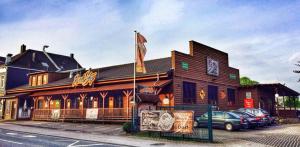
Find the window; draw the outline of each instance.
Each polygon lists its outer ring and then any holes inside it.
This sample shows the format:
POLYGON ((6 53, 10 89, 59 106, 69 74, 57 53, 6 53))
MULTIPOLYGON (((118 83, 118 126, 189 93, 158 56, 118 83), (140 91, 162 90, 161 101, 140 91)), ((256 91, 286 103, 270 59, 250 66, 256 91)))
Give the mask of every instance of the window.
POLYGON ((208 85, 208 104, 217 105, 218 105, 218 87, 216 86, 208 85))
POLYGON ((0 78, 0 88, 4 88, 5 82, 4 83, 5 79, 5 76, 2 75, 0 78))
POLYGON ((195 83, 187 82, 183 82, 183 103, 189 103, 191 104, 196 103, 196 85, 195 83))
POLYGON ((47 84, 48 82, 48 75, 46 74, 44 75, 43 76, 43 84, 47 84))
POLYGON ((38 75, 37 86, 44 84, 43 83, 42 79, 42 75, 38 75))
POLYGON ((228 104, 228 105, 232 105, 235 104, 235 89, 228 88, 227 90, 228 104))
POLYGON ((36 76, 32 76, 32 84, 31 82, 32 85, 30 86, 36 86, 37 82, 37 77, 36 76))

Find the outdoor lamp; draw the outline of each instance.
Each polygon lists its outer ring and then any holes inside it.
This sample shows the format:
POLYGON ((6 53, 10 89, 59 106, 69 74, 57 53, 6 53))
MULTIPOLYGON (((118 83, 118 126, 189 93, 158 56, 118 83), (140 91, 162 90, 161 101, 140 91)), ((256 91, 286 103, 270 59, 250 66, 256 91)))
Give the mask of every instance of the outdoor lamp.
POLYGON ((278 92, 277 94, 276 92, 275 97, 278 98, 279 96, 278 92))
POLYGON ((165 105, 169 105, 170 103, 170 99, 167 97, 166 96, 163 100, 163 104, 165 105))
POLYGON ((92 95, 90 98, 91 102, 93 99, 92 95))

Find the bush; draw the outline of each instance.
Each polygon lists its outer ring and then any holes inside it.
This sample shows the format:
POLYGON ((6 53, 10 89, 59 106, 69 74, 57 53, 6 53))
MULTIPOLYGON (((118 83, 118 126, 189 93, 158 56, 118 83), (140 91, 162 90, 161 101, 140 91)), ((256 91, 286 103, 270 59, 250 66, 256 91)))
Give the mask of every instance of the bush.
POLYGON ((127 133, 131 133, 133 129, 132 127, 132 123, 130 122, 126 122, 128 123, 124 123, 123 126, 123 131, 125 131, 127 133))

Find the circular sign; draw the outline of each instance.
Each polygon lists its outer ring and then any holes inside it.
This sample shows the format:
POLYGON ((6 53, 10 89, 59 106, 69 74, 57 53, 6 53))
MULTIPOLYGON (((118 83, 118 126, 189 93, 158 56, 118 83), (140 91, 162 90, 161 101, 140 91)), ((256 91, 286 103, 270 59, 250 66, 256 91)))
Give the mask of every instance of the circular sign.
POLYGON ((158 125, 162 131, 171 131, 172 128, 174 123, 175 119, 173 115, 167 112, 164 113, 160 116, 158 125))

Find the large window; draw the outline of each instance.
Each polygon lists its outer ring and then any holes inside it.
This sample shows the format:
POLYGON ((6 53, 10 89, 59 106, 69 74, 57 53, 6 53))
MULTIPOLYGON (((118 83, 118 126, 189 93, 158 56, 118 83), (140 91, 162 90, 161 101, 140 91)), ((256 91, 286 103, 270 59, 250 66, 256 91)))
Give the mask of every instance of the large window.
POLYGON ((2 75, 0 77, 0 88, 4 88, 5 84, 5 77, 6 76, 2 75))
POLYGON ((216 86, 208 85, 208 104, 217 105, 218 105, 218 87, 216 86))
POLYGON ((232 105, 235 104, 235 89, 228 88, 227 90, 228 104, 228 105, 232 105))
POLYGON ((192 104, 196 103, 196 83, 186 82, 184 80, 183 85, 183 103, 187 103, 192 104))
POLYGON ((43 84, 42 79, 42 75, 38 75, 37 86, 38 84, 38 86, 43 84))
POLYGON ((30 86, 36 86, 37 84, 37 77, 36 76, 32 76, 32 84, 31 82, 32 85, 30 86))
POLYGON ((47 84, 48 82, 48 75, 44 74, 46 75, 43 75, 43 84, 47 84))

